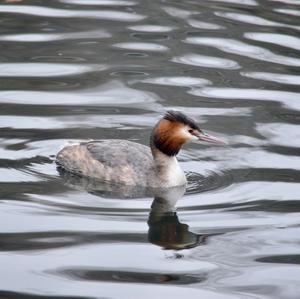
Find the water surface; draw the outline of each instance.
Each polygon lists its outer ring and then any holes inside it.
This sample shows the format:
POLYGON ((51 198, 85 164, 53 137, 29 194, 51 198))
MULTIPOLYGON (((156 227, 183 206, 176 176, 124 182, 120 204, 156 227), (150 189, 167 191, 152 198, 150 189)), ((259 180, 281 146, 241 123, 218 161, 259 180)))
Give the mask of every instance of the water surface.
POLYGON ((299 265, 300 223, 300 113, 300 39, 299 2, 295 0, 261 0, 175 1, 109 0, 7 1, 0 3, 0 45, 1 49, 0 78, 0 297, 13 299, 44 298, 184 298, 226 299, 245 298, 274 299, 298 299, 300 295, 300 269, 299 265), (152 126, 166 109, 178 109, 195 118, 203 129, 229 141, 226 147, 187 145, 178 157, 188 176, 188 189, 166 194, 156 194, 154 198, 131 193, 131 189, 93 184, 76 177, 61 175, 53 162, 54 155, 67 141, 107 138, 120 138, 147 144, 152 126))

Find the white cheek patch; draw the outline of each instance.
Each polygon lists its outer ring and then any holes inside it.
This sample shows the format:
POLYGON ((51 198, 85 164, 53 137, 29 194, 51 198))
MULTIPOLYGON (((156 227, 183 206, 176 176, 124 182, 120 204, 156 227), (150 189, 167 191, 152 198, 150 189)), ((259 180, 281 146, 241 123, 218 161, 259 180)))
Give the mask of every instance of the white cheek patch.
POLYGON ((198 137, 194 135, 191 135, 191 136, 190 140, 193 141, 199 141, 198 137))
POLYGON ((181 136, 185 138, 187 141, 188 142, 193 142, 198 141, 198 137, 195 136, 188 132, 189 128, 188 127, 184 127, 180 129, 181 133, 180 131, 181 136))

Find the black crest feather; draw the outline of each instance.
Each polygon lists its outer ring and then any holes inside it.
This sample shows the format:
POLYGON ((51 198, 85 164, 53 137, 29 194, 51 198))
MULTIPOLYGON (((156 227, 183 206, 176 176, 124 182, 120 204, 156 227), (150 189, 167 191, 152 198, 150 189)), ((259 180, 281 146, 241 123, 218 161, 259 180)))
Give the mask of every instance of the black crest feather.
POLYGON ((196 129, 200 131, 200 129, 196 122, 195 121, 179 111, 169 110, 169 112, 168 110, 164 116, 164 119, 175 122, 179 122, 189 126, 193 129, 196 129))

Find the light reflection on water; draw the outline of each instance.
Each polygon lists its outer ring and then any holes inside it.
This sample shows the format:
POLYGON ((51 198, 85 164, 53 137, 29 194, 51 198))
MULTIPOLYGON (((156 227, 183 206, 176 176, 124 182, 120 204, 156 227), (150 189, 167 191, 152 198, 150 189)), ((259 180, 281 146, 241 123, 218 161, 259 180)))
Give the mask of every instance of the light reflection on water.
POLYGON ((0 5, 1 24, 0 101, 0 298, 151 298, 173 297, 224 299, 243 298, 299 298, 299 196, 300 192, 299 133, 299 64, 299 3, 294 0, 237 0, 191 1, 67 0, 41 2, 30 0, 0 5), (58 173, 53 160, 58 150, 67 143, 85 139, 120 138, 148 144, 151 128, 164 111, 171 108, 180 110, 194 117, 205 130, 226 139, 230 145, 223 147, 212 147, 189 144, 179 155, 182 167, 186 171, 189 183, 186 191, 154 194, 121 186, 112 186, 58 173))

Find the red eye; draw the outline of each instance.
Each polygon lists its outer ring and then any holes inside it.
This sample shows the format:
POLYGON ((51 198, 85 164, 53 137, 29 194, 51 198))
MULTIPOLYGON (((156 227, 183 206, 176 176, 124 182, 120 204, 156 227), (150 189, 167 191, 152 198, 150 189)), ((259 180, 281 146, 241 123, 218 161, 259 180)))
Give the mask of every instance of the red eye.
POLYGON ((191 134, 193 134, 193 130, 191 129, 187 131, 191 134))

